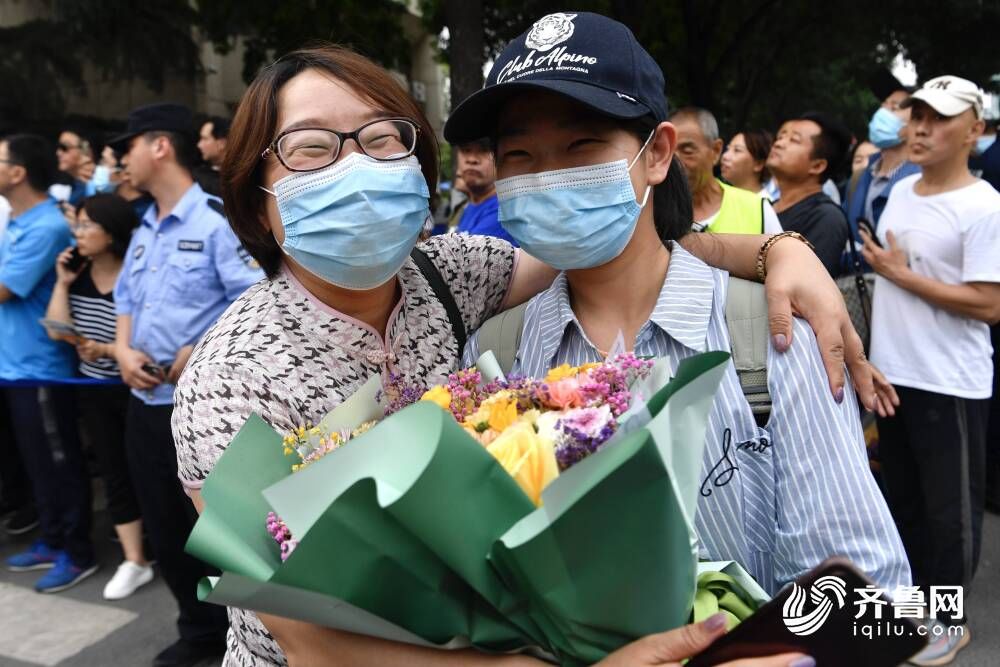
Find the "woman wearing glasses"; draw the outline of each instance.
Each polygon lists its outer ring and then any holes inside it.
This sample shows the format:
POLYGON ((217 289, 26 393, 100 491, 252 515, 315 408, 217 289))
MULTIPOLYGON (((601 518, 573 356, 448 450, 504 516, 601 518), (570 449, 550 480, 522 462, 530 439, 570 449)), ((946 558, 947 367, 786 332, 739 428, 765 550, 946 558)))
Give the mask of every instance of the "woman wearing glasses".
MULTIPOLYGON (((56 262, 57 279, 46 315, 46 319, 72 325, 80 336, 70 338, 76 347, 80 360, 79 371, 84 376, 97 379, 119 379, 119 370, 114 354, 116 319, 113 291, 131 235, 138 222, 130 204, 117 196, 105 194, 86 198, 77 210, 73 230, 77 245, 62 252, 56 262)), ((81 386, 78 395, 80 413, 95 448, 104 482, 109 512, 125 558, 104 588, 104 599, 113 600, 125 598, 153 578, 153 570, 144 554, 140 513, 127 465, 124 443, 125 416, 129 393, 126 385, 81 386)), ((50 337, 63 339, 67 336, 50 330, 50 337)))
MULTIPOLYGON (((239 239, 270 278, 248 289, 202 339, 177 387, 173 425, 181 481, 200 510, 199 490, 221 454, 251 413, 257 413, 280 432, 323 417, 374 374, 399 373, 413 382, 435 383, 457 368, 465 336, 502 308, 521 303, 548 285, 556 273, 498 238, 442 235, 414 247, 429 212, 428 196, 437 181, 438 159, 433 131, 417 105, 388 71, 347 49, 329 46, 295 51, 263 70, 249 87, 234 116, 221 182, 227 215, 239 239), (448 309, 439 295, 448 292, 456 307, 448 309)), ((470 652, 440 653, 358 636, 232 608, 226 666, 296 664, 385 665, 531 663, 528 658, 486 656, 470 652)), ((769 286, 795 295, 826 273, 804 245, 778 242, 784 258, 769 262, 769 286)), ((761 238, 735 237, 695 251, 715 261, 728 248, 728 269, 751 276, 761 238)), ((796 308, 827 322, 847 322, 837 289, 828 281, 796 308)), ((824 332, 832 344, 842 343, 839 323, 824 332)), ((843 381, 842 362, 836 362, 833 388, 843 381)), ((791 313, 788 301, 775 298, 775 310, 791 313)), ((864 376, 863 363, 851 367, 864 376)))

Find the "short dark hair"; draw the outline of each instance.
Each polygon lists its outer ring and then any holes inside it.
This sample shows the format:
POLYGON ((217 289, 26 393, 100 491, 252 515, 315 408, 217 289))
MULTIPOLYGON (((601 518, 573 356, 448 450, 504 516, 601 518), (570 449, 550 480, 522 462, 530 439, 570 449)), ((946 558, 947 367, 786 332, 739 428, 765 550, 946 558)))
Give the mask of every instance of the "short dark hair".
POLYGON ((95 162, 99 161, 103 149, 105 144, 103 133, 81 125, 74 124, 70 124, 62 127, 59 134, 68 132, 77 135, 81 140, 80 148, 90 152, 95 162))
POLYGON ((791 120, 810 121, 816 123, 820 128, 820 132, 813 141, 813 149, 811 155, 812 159, 822 159, 827 161, 827 168, 820 174, 819 179, 821 183, 830 178, 835 179, 839 177, 846 164, 852 140, 851 132, 843 123, 826 113, 815 111, 808 111, 791 120))
POLYGON ((314 68, 340 79, 376 107, 394 116, 411 119, 419 128, 416 152, 429 191, 434 191, 437 185, 439 162, 435 134, 422 110, 393 75, 380 65, 348 48, 331 44, 323 44, 293 51, 262 70, 247 88, 234 115, 231 130, 233 141, 228 143, 221 169, 220 185, 227 218, 237 237, 270 279, 280 271, 283 254, 270 229, 261 223, 265 220, 266 195, 260 189, 263 167, 261 155, 272 141, 277 127, 278 93, 287 82, 303 71, 314 68))
POLYGON ((219 116, 209 116, 203 121, 202 125, 209 122, 212 126, 211 132, 214 139, 223 139, 227 138, 230 127, 230 119, 219 116))
POLYGON ((193 170, 200 160, 200 156, 197 155, 196 144, 191 136, 175 131, 153 130, 144 133, 141 136, 147 141, 151 141, 157 138, 163 137, 167 138, 174 150, 177 163, 189 172, 193 170))
POLYGON ((112 237, 111 252, 119 258, 124 258, 133 232, 139 223, 133 206, 123 198, 112 194, 97 194, 83 200, 76 210, 78 214, 82 209, 92 221, 98 224, 112 237))
POLYGON ((55 182, 58 172, 58 164, 53 145, 43 137, 37 135, 20 133, 7 136, 1 140, 7 144, 8 156, 12 163, 24 167, 27 173, 27 181, 31 188, 40 192, 44 192, 55 182))

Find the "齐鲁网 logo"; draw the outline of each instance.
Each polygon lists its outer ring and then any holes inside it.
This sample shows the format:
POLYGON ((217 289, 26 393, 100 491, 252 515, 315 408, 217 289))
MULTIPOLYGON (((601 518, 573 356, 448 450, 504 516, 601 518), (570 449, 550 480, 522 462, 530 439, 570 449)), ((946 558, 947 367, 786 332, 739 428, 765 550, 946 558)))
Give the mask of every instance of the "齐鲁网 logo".
POLYGON ((842 609, 846 602, 846 583, 837 576, 826 576, 818 579, 811 585, 808 592, 797 583, 793 584, 793 589, 782 608, 784 622, 789 631, 796 635, 805 636, 812 634, 819 630, 833 611, 836 603, 836 609, 842 609), (806 612, 806 598, 816 607, 806 612))

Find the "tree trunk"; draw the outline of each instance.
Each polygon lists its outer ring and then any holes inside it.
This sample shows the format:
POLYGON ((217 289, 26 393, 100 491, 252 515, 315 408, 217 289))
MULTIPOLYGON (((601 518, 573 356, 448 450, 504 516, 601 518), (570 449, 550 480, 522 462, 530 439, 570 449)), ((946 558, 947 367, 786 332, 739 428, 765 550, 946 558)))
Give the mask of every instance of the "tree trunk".
POLYGON ((450 67, 451 106, 452 110, 461 102, 482 87, 484 58, 483 11, 482 0, 444 0, 445 23, 449 30, 449 40, 448 51, 450 67))

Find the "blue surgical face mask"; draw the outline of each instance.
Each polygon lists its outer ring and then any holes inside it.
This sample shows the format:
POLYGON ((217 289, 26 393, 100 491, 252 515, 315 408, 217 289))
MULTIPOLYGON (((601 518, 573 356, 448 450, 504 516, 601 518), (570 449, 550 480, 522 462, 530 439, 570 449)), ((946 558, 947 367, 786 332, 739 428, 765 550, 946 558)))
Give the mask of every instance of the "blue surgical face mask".
POLYGON ((881 106, 872 117, 869 126, 869 141, 880 149, 889 148, 900 145, 902 141, 899 134, 905 124, 895 113, 881 106))
POLYGON ((653 133, 630 164, 624 160, 582 167, 509 177, 496 182, 500 223, 528 254, 559 270, 586 269, 606 264, 620 255, 632 238, 640 213, 648 198, 651 187, 647 186, 641 203, 637 201, 629 172, 652 137, 653 133))
POLYGON ((272 192, 276 199, 285 234, 281 249, 302 266, 325 281, 340 287, 357 290, 371 289, 383 284, 396 275, 415 245, 425 221, 429 216, 429 191, 418 160, 412 156, 399 161, 381 162, 359 153, 352 153, 330 167, 312 172, 294 173, 277 181, 272 192))
POLYGON ((976 155, 981 155, 987 151, 994 143, 998 135, 994 134, 992 135, 983 135, 978 138, 976 144, 976 155))
POLYGON ((115 185, 111 183, 110 179, 111 173, 109 168, 103 165, 99 165, 95 167, 93 175, 86 188, 88 196, 99 193, 106 193, 114 191, 115 185))

